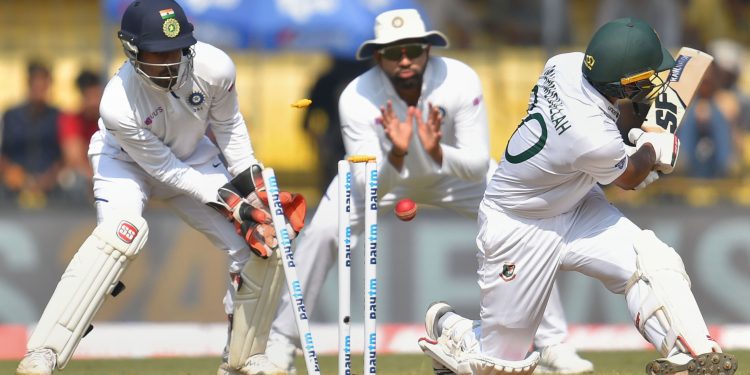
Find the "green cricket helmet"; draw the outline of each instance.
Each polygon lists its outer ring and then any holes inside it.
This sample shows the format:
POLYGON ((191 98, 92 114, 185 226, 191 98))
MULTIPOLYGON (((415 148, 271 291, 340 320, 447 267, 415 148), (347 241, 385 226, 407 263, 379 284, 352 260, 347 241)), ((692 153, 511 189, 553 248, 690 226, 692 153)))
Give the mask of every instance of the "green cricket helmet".
POLYGON ((620 99, 628 98, 635 102, 649 102, 666 89, 668 72, 674 65, 674 57, 663 47, 655 30, 644 21, 636 18, 621 18, 607 23, 598 29, 587 46, 582 67, 584 77, 603 95, 620 99))

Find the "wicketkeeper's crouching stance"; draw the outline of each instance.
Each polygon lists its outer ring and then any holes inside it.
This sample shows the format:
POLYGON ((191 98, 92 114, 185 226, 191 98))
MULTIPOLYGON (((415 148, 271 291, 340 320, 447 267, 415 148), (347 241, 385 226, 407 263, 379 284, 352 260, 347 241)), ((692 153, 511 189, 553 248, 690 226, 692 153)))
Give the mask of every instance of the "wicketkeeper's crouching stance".
POLYGON ((179 4, 173 0, 136 0, 125 10, 118 35, 128 60, 105 87, 100 106, 99 131, 92 137, 88 153, 94 173, 93 182, 98 222, 96 229, 80 248, 64 273, 29 340, 27 353, 17 368, 17 375, 47 375, 65 367, 82 338, 88 333, 95 315, 108 296, 115 296, 123 290, 122 274, 144 246, 148 233, 147 223, 142 217, 143 209, 151 198, 162 200, 188 224, 205 235, 215 246, 229 254, 231 281, 224 303, 230 322, 230 335, 218 374, 249 374, 249 365, 263 370, 263 356, 253 355, 264 352, 272 318, 277 306, 282 277, 275 227, 285 228, 282 238, 288 243, 303 226, 306 207, 303 197, 275 189, 272 195, 276 218, 283 213, 289 226, 273 224, 259 163, 255 156, 238 102, 235 67, 229 56, 217 48, 197 41, 192 34, 193 28, 179 4), (213 142, 205 134, 211 130, 213 142))
MULTIPOLYGON (((28 343, 28 353, 18 367, 17 374, 51 374, 53 370, 65 367, 82 338, 93 329, 92 320, 108 296, 116 296, 126 287, 120 280, 124 272, 146 243, 148 236, 148 226, 145 219, 133 213, 105 218, 81 246, 62 276, 28 343)), ((229 320, 229 338, 218 374, 245 374, 251 362, 256 368, 260 365, 254 362, 256 354, 264 353, 271 323, 279 301, 279 293, 284 283, 284 275, 274 229, 259 165, 254 165, 219 189, 216 201, 207 203, 232 222, 251 247, 255 255, 250 256, 240 271, 230 273, 232 286, 225 301, 229 320)), ((292 239, 304 225, 306 206, 302 196, 282 191, 279 196, 292 239)))

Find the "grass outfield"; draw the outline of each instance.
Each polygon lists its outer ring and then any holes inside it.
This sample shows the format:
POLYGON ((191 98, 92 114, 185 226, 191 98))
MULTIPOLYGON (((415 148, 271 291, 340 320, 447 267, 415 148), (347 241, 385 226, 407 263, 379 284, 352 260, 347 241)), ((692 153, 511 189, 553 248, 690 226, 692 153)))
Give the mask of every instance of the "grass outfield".
MULTIPOLYGON (((138 359, 116 360, 73 360, 60 375, 215 375, 218 363, 218 358, 194 358, 172 359, 138 359)), ((612 375, 619 374, 644 374, 645 364, 656 356, 656 352, 590 352, 581 354, 594 362, 597 374, 612 375)), ((424 355, 389 355, 378 357, 378 373, 383 375, 394 374, 432 374, 430 362, 424 355)), ((737 351, 732 353, 738 357, 739 367, 738 374, 750 375, 750 351, 737 351)), ((321 369, 323 374, 335 374, 337 367, 336 356, 325 356, 320 358, 321 369)), ((13 374, 17 361, 0 361, 0 374, 13 374)), ((354 374, 361 374, 362 358, 355 356, 353 362, 354 374)), ((299 358, 297 364, 299 370, 304 370, 304 362, 299 358)), ((298 375, 304 375, 305 371, 298 371, 298 375)))

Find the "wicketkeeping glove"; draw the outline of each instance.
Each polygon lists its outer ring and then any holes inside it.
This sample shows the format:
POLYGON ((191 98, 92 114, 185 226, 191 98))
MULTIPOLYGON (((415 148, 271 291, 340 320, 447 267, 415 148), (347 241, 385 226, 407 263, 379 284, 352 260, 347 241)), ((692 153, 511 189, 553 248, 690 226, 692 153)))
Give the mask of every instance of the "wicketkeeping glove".
POLYGON ((634 128, 629 131, 628 136, 629 140, 636 146, 636 149, 640 149, 644 144, 649 143, 654 147, 656 159, 655 169, 665 174, 672 173, 678 157, 680 142, 676 135, 668 132, 645 132, 639 128, 634 128))
POLYGON ((261 165, 254 165, 241 173, 219 189, 217 193, 217 198, 215 202, 209 202, 208 205, 220 212, 233 223, 238 234, 243 237, 253 252, 266 259, 276 246, 275 233, 273 229, 271 216, 266 205, 258 197, 258 191, 263 189, 263 182, 261 174, 262 169, 261 165))
MULTIPOLYGON (((254 165, 238 175, 220 189, 217 194, 217 202, 212 202, 208 205, 223 213, 234 224, 238 234, 243 237, 253 252, 266 259, 273 250, 277 249, 278 243, 272 221, 265 188, 262 177, 262 166, 254 165)), ((280 192, 279 196, 284 214, 287 219, 290 239, 294 238, 304 225, 304 220, 306 213, 306 204, 304 199, 301 195, 287 192, 280 192)))

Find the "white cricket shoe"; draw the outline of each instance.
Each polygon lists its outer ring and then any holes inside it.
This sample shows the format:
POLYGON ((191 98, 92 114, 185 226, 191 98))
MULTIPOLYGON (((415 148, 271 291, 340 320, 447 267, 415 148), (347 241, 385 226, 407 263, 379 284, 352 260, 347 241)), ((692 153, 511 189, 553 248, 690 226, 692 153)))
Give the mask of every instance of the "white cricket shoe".
POLYGON ((277 367, 285 371, 286 374, 292 375, 296 375, 295 358, 297 350, 297 346, 287 337, 279 333, 271 332, 268 341, 266 351, 267 359, 277 367))
POLYGON ((652 375, 664 375, 685 374, 692 375, 696 374, 715 375, 731 375, 735 373, 738 367, 736 357, 727 353, 704 353, 693 358, 685 354, 681 353, 670 357, 657 359, 647 364, 646 369, 647 374, 652 375))
POLYGON ((56 354, 51 349, 45 348, 37 349, 27 352, 19 364, 16 371, 16 375, 51 375, 55 369, 56 363, 56 354))
POLYGON ((434 302, 428 307, 425 317, 425 329, 428 337, 419 339, 418 343, 423 352, 432 359, 433 374, 440 375, 456 374, 460 358, 467 353, 478 352, 478 343, 474 338, 472 332, 475 322, 458 315, 452 307, 443 301, 434 302), (441 326, 440 319, 448 313, 452 313, 441 326), (463 338, 470 333, 470 339, 463 338))
POLYGON ((222 362, 219 367, 217 371, 217 375, 241 375, 238 369, 231 368, 228 364, 227 362, 222 362))
POLYGON ((434 302, 428 307, 425 318, 425 328, 429 338, 433 340, 437 340, 440 335, 441 330, 439 326, 439 322, 440 318, 444 315, 449 312, 455 313, 455 310, 449 305, 445 302, 441 301, 436 301, 438 302, 434 302))
POLYGON ((240 370, 240 374, 245 375, 288 375, 289 373, 284 369, 277 366, 264 354, 259 354, 250 357, 246 362, 244 367, 240 370))
POLYGON ((217 371, 217 375, 287 375, 288 373, 283 369, 276 366, 271 362, 269 360, 265 354, 258 354, 252 356, 246 360, 245 365, 239 369, 232 368, 226 361, 222 361, 218 370, 217 371))
POLYGON ((594 368, 592 362, 582 358, 577 354, 575 348, 566 343, 561 343, 542 348, 539 362, 535 372, 542 373, 577 374, 593 372, 594 368))
MULTIPOLYGON (((433 302, 428 308, 425 319, 425 328, 429 338, 433 340, 437 340, 440 331, 438 323, 440 318, 447 312, 456 312, 451 306, 444 302, 439 301, 437 302, 433 302)), ((431 357, 433 373, 436 375, 445 375, 456 374, 451 370, 440 362, 431 357)))

